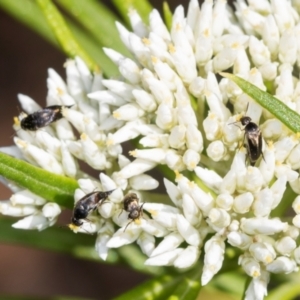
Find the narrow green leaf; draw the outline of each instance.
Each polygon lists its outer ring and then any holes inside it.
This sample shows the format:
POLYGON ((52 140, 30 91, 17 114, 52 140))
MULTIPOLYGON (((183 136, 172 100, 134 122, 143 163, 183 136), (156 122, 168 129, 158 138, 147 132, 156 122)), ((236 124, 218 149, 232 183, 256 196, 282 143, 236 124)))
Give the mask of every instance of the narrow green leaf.
POLYGON ((138 13, 141 17, 144 23, 148 25, 149 15, 152 9, 152 7, 149 1, 147 0, 112 0, 113 3, 115 7, 128 25, 130 25, 130 21, 128 15, 129 10, 132 8, 136 9, 138 13))
POLYGON ((114 299, 115 300, 161 300, 165 300, 167 297, 176 286, 179 282, 182 277, 179 275, 175 276, 167 275, 163 275, 150 280, 144 283, 124 294, 114 299))
POLYGON ((232 74, 222 72, 221 75, 231 80, 237 84, 246 94, 252 98, 259 104, 266 109, 278 119, 291 130, 296 133, 300 132, 300 115, 296 112, 292 110, 281 101, 274 97, 268 93, 261 90, 257 87, 243 79, 232 74))
POLYGON ((63 176, 54 174, 40 168, 34 166, 26 162, 12 157, 6 154, 0 152, 0 175, 12 181, 38 195, 50 201, 58 203, 58 204, 68 208, 73 208, 74 199, 73 198, 74 192, 78 185, 76 180, 63 176))
POLYGON ((287 282, 289 283, 282 284, 276 288, 272 290, 268 294, 268 296, 264 299, 267 300, 275 300, 279 299, 284 300, 289 300, 298 299, 298 298, 300 295, 300 287, 299 282, 287 282))
POLYGON ((44 37, 47 41, 56 46, 58 46, 57 41, 48 24, 41 13, 40 14, 40 9, 34 1, 30 0, 15 1, 9 0, 0 0, 0 7, 9 14, 20 22, 27 26, 38 33, 40 35, 44 37))
POLYGON ((103 46, 113 48, 119 52, 127 56, 130 56, 130 53, 121 41, 115 23, 119 18, 115 15, 99 1, 91 0, 80 1, 76 0, 60 0, 56 2, 63 7, 78 21, 99 44, 99 46, 103 46))
POLYGON ((78 43, 71 32, 62 16, 59 11, 56 7, 51 0, 36 0, 42 11, 45 17, 53 31, 60 44, 66 53, 71 57, 79 56, 83 59, 91 70, 95 70, 99 69, 96 63, 90 57, 86 52, 78 43))
POLYGON ((193 300, 197 299, 197 297, 200 291, 201 287, 200 282, 200 278, 202 270, 199 266, 196 266, 193 270, 185 274, 185 275, 176 288, 169 297, 168 300, 193 300))
POLYGON ((164 20, 166 25, 169 30, 171 30, 172 22, 172 20, 173 16, 168 3, 165 0, 163 3, 163 8, 164 20))

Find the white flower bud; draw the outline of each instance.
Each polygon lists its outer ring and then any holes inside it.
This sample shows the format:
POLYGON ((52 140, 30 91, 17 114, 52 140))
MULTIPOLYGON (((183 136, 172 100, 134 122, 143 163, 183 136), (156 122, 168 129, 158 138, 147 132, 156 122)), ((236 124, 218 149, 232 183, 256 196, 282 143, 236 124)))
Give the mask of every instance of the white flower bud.
POLYGON ((300 196, 297 196, 293 202, 292 206, 296 214, 300 214, 300 196))
POLYGON ((142 228, 133 222, 126 228, 126 232, 122 226, 118 231, 117 230, 111 238, 107 243, 106 246, 109 248, 118 248, 124 245, 126 245, 134 242, 139 236, 142 231, 142 228))
POLYGON ((277 56, 279 43, 280 34, 275 20, 273 15, 272 14, 268 14, 265 18, 264 26, 263 27, 263 31, 262 35, 264 43, 268 48, 271 53, 271 54, 274 58, 276 54, 277 56))
POLYGON ((203 124, 204 129, 206 136, 207 139, 210 140, 214 140, 220 138, 222 125, 216 114, 212 113, 209 113, 207 118, 204 119, 203 124))
POLYGON ((252 258, 251 257, 243 256, 242 256, 239 261, 239 263, 242 267, 246 273, 248 275, 254 278, 260 276, 260 266, 258 262, 252 258))
POLYGON ((194 96, 198 98, 202 96, 203 96, 205 85, 205 79, 199 76, 195 78, 194 78, 190 85, 189 86, 189 92, 194 96))
POLYGON ((296 37, 293 32, 290 28, 290 30, 286 30, 283 32, 279 42, 279 52, 278 56, 281 62, 283 63, 287 63, 291 65, 292 65, 296 62, 297 58, 297 41, 296 37))
POLYGON ((61 209, 59 205, 58 204, 49 202, 50 203, 47 203, 43 206, 42 211, 43 215, 50 221, 52 221, 57 218, 60 213, 61 213, 61 209))
POLYGON ((207 149, 207 155, 214 161, 220 161, 226 158, 226 154, 227 154, 226 148, 223 142, 219 140, 215 141, 212 141, 214 142, 210 143, 207 149))
POLYGON ((207 284, 217 272, 221 269, 224 257, 224 252, 225 246, 224 241, 220 237, 214 236, 212 238, 208 240, 205 244, 205 251, 204 262, 203 271, 201 279, 201 283, 203 286, 207 284))
POLYGON ((228 226, 229 226, 231 220, 230 216, 225 210, 218 208, 212 208, 209 213, 207 221, 210 225, 215 231, 220 231, 218 230, 224 229, 228 226))
POLYGON ((184 240, 182 236, 178 233, 170 233, 170 234, 164 237, 164 238, 153 251, 151 254, 151 257, 159 255, 163 253, 171 251, 177 248, 184 240))
POLYGON ((192 124, 188 124, 186 132, 186 145, 188 149, 191 149, 197 152, 202 152, 203 148, 203 139, 201 131, 198 130, 197 126, 196 126, 192 124))
POLYGON ((195 263, 199 257, 200 255, 200 251, 198 247, 193 246, 189 246, 186 248, 181 252, 173 263, 176 268, 185 268, 189 267, 195 263))
POLYGON ((22 94, 18 94, 17 96, 23 110, 28 114, 34 113, 34 112, 42 109, 41 106, 36 103, 33 99, 28 96, 22 94))
POLYGON ((253 193, 256 192, 258 192, 261 188, 263 184, 264 181, 262 175, 259 170, 258 168, 249 166, 247 169, 245 176, 244 187, 245 190, 253 193))
POLYGON ((277 74, 277 72, 278 62, 267 62, 263 64, 259 67, 259 72, 261 73, 264 80, 272 81, 276 78, 277 74))
POLYGON ((268 146, 266 150, 264 152, 264 156, 260 163, 259 168, 265 182, 265 185, 269 185, 274 176, 275 170, 275 162, 274 147, 272 146, 268 146))
POLYGON ((278 252, 283 255, 288 256, 291 254, 291 253, 296 247, 297 246, 295 240, 288 236, 287 236, 280 239, 275 242, 275 247, 277 251, 278 252))
POLYGON ((199 209, 196 205, 194 201, 189 195, 185 194, 183 195, 182 204, 183 212, 184 216, 188 221, 191 225, 196 226, 196 227, 201 223, 202 217, 201 213, 199 209))
POLYGON ((289 225, 287 231, 283 234, 286 236, 288 236, 295 240, 298 238, 299 234, 300 233, 298 228, 292 225, 289 225))
POLYGON ((164 184, 166 188, 166 190, 170 198, 175 205, 178 206, 181 204, 181 197, 182 197, 181 193, 179 189, 175 184, 168 180, 169 179, 164 178, 164 184))
POLYGON ((15 217, 19 217, 33 214, 39 210, 34 206, 32 205, 24 205, 26 206, 20 205, 12 205, 10 201, 6 200, 8 201, 1 201, 0 204, 0 210, 1 214, 15 217))
POLYGON ((149 93, 143 90, 134 89, 132 92, 133 95, 137 103, 144 111, 148 112, 152 112, 156 110, 157 106, 157 104, 153 96, 149 93))
POLYGON ((298 265, 300 264, 300 247, 298 247, 294 250, 293 255, 293 256, 295 260, 298 265))
POLYGON ((169 144, 168 143, 168 139, 169 135, 165 134, 149 134, 141 139, 139 142, 142 146, 146 147, 157 148, 168 148, 169 144))
POLYGON ((175 124, 175 120, 174 111, 172 107, 165 103, 161 103, 158 108, 156 112, 157 113, 156 122, 157 126, 161 128, 161 129, 168 130, 172 128, 175 124))
POLYGON ((233 247, 237 247, 243 250, 247 250, 252 243, 253 241, 251 237, 244 233, 235 231, 231 231, 227 236, 228 243, 232 245, 233 247))
POLYGON ((171 91, 164 82, 155 78, 147 78, 146 81, 152 94, 156 100, 158 104, 163 104, 163 103, 170 106, 171 107, 173 106, 174 98, 173 94, 171 91))
POLYGON ((184 216, 178 214, 177 217, 177 228, 179 232, 188 244, 195 246, 197 246, 201 245, 202 241, 202 240, 199 233, 184 217, 184 216))
POLYGON ((108 219, 112 217, 116 212, 116 208, 115 204, 111 201, 106 201, 102 203, 101 204, 98 208, 98 211, 101 216, 106 219, 108 219))
POLYGON ((117 120, 128 121, 132 121, 139 118, 143 116, 145 112, 137 105, 132 103, 133 104, 126 104, 122 106, 113 112, 113 117, 117 119, 117 120))
POLYGON ((298 268, 295 261, 290 259, 286 257, 281 257, 283 256, 276 258, 274 261, 266 266, 267 271, 277 274, 281 273, 288 274, 292 272, 298 271, 298 268))
POLYGON ((41 214, 34 214, 36 215, 31 215, 24 218, 18 221, 11 226, 14 228, 21 229, 25 229, 29 230, 36 229, 40 231, 48 227, 49 226, 49 222, 48 219, 41 214))
MULTIPOLYGON (((286 177, 287 181, 292 182, 293 182, 296 181, 299 175, 297 171, 291 170, 291 166, 286 164, 276 164, 275 169, 275 176, 278 178, 282 177, 286 177)), ((293 187, 292 183, 291 182, 292 189, 293 187)))
POLYGON ((281 232, 282 231, 286 231, 288 227, 288 223, 284 222, 281 222, 281 220, 277 218, 270 219, 262 218, 250 218, 246 219, 242 219, 241 222, 241 229, 246 233, 252 235, 262 233, 260 234, 271 235, 281 232))
POLYGON ((281 176, 274 182, 270 189, 272 191, 273 197, 274 201, 273 199, 272 209, 276 208, 277 206, 280 202, 286 189, 287 180, 286 176, 281 176))
POLYGON ((209 187, 217 191, 219 190, 219 187, 222 182, 222 179, 215 171, 200 167, 196 167, 194 171, 195 171, 196 175, 209 187))
POLYGON ((96 170, 100 170, 105 169, 106 165, 106 158, 104 153, 100 151, 100 150, 96 144, 84 133, 81 136, 81 141, 83 154, 86 162, 96 170))
POLYGON ((297 145, 297 146, 293 148, 293 149, 290 153, 286 161, 290 166, 291 164, 292 169, 294 169, 295 170, 300 168, 300 162, 299 158, 300 154, 300 144, 297 145))
POLYGON ((156 9, 153 9, 150 14, 149 16, 150 30, 150 31, 155 33, 159 36, 163 38, 165 41, 169 41, 170 39, 170 35, 168 30, 161 17, 159 13, 156 9))
POLYGON ((170 169, 176 171, 174 170, 181 171, 186 169, 186 168, 184 164, 182 156, 171 150, 170 149, 167 153, 165 160, 167 165, 170 169))
POLYGON ((129 183, 132 188, 136 190, 152 190, 157 188, 159 184, 159 182, 155 179, 149 175, 145 174, 143 174, 136 176, 132 177, 129 179, 129 183))
POLYGON ((270 61, 270 53, 268 49, 264 44, 263 41, 258 40, 256 37, 252 36, 251 36, 249 40, 249 50, 252 60, 257 67, 261 66, 263 64, 267 61, 270 61))
POLYGON ((236 50, 232 48, 223 48, 213 59, 213 64, 215 72, 217 73, 221 71, 226 70, 231 67, 232 67, 236 58, 236 50))
POLYGON ((133 151, 130 151, 129 154, 134 157, 139 159, 143 159, 147 160, 152 161, 158 164, 165 164, 166 162, 166 155, 171 152, 175 153, 175 151, 173 150, 164 149, 160 148, 154 148, 150 149, 137 149, 133 151))
POLYGON ((292 221, 293 225, 299 228, 300 228, 300 214, 297 214, 293 219, 292 221))
POLYGON ((253 278, 246 291, 245 296, 245 300, 252 300, 250 299, 263 300, 264 298, 264 296, 266 296, 268 291, 267 290, 267 286, 269 282, 270 278, 269 272, 267 272, 262 269, 259 271, 261 272, 261 276, 254 278, 253 278))
POLYGON ((185 139, 186 127, 183 125, 178 125, 172 128, 168 139, 170 147, 177 149, 179 149, 183 147, 185 143, 185 139))
POLYGON ((18 192, 16 192, 11 196, 10 200, 13 205, 13 206, 20 205, 44 205, 46 201, 46 200, 34 194, 28 190, 22 190, 18 192))
POLYGON ((116 93, 106 90, 100 90, 102 91, 98 91, 91 93, 90 92, 87 96, 92 99, 96 100, 100 102, 100 104, 107 104, 115 106, 121 106, 127 103, 127 101, 120 96, 119 97, 116 93))
POLYGON ((236 175, 235 171, 231 170, 230 170, 224 177, 219 189, 220 189, 220 193, 229 194, 233 194, 236 188, 236 175))
POLYGON ((62 166, 65 174, 70 177, 73 178, 76 176, 77 170, 77 165, 74 158, 69 151, 67 146, 65 142, 62 142, 61 146, 62 166))
POLYGON ((172 265, 175 260, 180 254, 183 250, 183 248, 178 248, 173 250, 172 250, 150 258, 146 260, 144 264, 146 265, 155 266, 168 266, 172 265))
POLYGON ((255 196, 255 200, 253 206, 253 211, 255 216, 257 217, 261 217, 268 216, 270 213, 272 209, 273 202, 274 200, 272 190, 268 188, 265 188, 257 193, 255 196))
POLYGON ((273 261, 276 257, 276 253, 273 247, 268 243, 264 243, 256 242, 251 244, 249 250, 251 254, 257 261, 261 262, 266 265, 267 265, 273 261))
POLYGON ((252 193, 248 192, 241 194, 236 197, 235 198, 233 204, 233 208, 235 212, 242 214, 249 212, 249 211, 254 200, 254 197, 252 193))
POLYGON ((122 169, 121 169, 119 173, 118 172, 119 177, 127 179, 141 174, 152 169, 156 166, 157 163, 142 159, 137 158, 129 164, 127 165, 122 169))
POLYGON ((231 210, 234 202, 234 200, 232 196, 228 194, 222 193, 223 194, 219 194, 216 199, 216 204, 218 207, 223 209, 227 211, 231 210))
POLYGON ((276 161, 277 161, 282 163, 287 158, 291 151, 295 146, 297 143, 298 145, 298 140, 293 136, 287 136, 274 143, 275 151, 275 155, 276 161))
POLYGON ((108 254, 108 250, 107 243, 111 237, 110 235, 106 233, 107 234, 98 234, 96 241, 95 246, 96 251, 101 259, 105 261, 107 258, 108 254))
POLYGON ((200 154, 193 150, 189 149, 184 153, 183 157, 183 161, 189 171, 193 171, 196 167, 198 164, 200 160, 200 154))
POLYGON ((151 235, 145 232, 142 232, 138 239, 137 238, 137 243, 140 247, 143 253, 148 256, 151 256, 151 254, 155 247, 155 240, 154 236, 151 235))

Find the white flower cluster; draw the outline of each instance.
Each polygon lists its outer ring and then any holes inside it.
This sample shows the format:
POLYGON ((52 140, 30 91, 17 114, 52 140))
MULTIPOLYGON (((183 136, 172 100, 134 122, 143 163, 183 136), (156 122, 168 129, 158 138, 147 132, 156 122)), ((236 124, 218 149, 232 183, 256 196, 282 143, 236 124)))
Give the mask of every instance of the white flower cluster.
MULTIPOLYGON (((280 204, 288 184, 296 194, 300 194, 299 161, 300 147, 298 137, 294 135, 269 113, 256 104, 233 83, 217 77, 218 72, 228 70, 264 90, 267 81, 275 96, 300 114, 300 80, 294 76, 300 65, 300 1, 276 0, 237 0, 234 12, 224 0, 206 0, 200 8, 197 0, 191 0, 186 18, 181 5, 175 10, 170 31, 166 27, 157 11, 153 9, 149 18, 149 26, 145 25, 135 10, 129 12, 133 33, 117 23, 122 41, 132 53, 132 60, 111 49, 103 49, 119 69, 122 79, 104 79, 98 74, 92 75, 80 58, 66 62, 67 78, 66 84, 55 71, 49 69, 47 105, 75 105, 63 112, 64 117, 52 126, 33 132, 22 130, 17 119, 14 126, 17 131, 16 145, 26 160, 51 172, 77 178, 80 187, 75 194, 75 202, 94 190, 114 191, 98 209, 99 214, 92 214, 78 231, 97 233, 96 249, 102 259, 106 259, 108 250, 135 242, 148 257, 145 263, 149 265, 172 265, 179 268, 187 268, 195 263, 204 250, 204 265, 201 283, 206 285, 222 267, 226 243, 243 252, 238 263, 252 279, 246 294, 246 299, 262 299, 266 293, 270 273, 288 273, 297 271, 300 263, 300 246, 296 244, 300 226, 300 195, 294 200, 293 207, 296 215, 290 223, 271 216, 273 210, 280 204), (240 120, 249 102, 247 114, 260 127, 264 141, 263 158, 252 167, 246 163, 246 150, 240 147, 244 133, 239 127, 229 124, 240 120), (156 179, 144 173, 160 165, 165 165, 176 173, 176 183, 163 179, 166 191, 173 204, 151 203, 151 196, 143 197, 143 191, 156 189, 159 184, 156 179), (129 192, 135 192, 143 205, 144 215, 128 226, 128 212, 123 210, 123 198, 129 192), (95 169, 106 172, 100 174, 100 182, 91 179, 78 168, 77 159, 85 162, 95 169), (130 160, 123 153, 123 143, 139 137, 141 148, 128 152, 134 159, 130 160), (80 134, 79 140, 70 125, 80 134)), ((61 211, 57 204, 49 203, 26 190, 15 189, 11 199, 0 203, 1 214, 26 217, 13 225, 17 228, 41 230, 53 224, 61 211)), ((18 95, 24 112, 29 114, 41 108, 28 96, 18 95)))

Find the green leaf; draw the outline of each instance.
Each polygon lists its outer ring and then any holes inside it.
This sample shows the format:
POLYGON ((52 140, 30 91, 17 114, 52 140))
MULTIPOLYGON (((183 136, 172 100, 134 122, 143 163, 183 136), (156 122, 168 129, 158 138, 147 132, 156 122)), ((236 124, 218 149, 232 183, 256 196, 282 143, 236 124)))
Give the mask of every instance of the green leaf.
POLYGON ((57 175, 32 165, 24 161, 12 157, 6 154, 0 152, 0 175, 12 181, 49 201, 55 202, 62 206, 69 208, 73 208, 74 199, 73 198, 74 192, 78 185, 76 180, 61 175, 57 175))
POLYGON ((128 56, 132 55, 130 53, 121 41, 115 23, 118 19, 116 15, 115 15, 99 1, 91 0, 80 1, 76 0, 59 0, 58 4, 65 8, 76 20, 78 22, 83 25, 83 26, 94 39, 98 42, 99 46, 103 46, 113 48, 124 55, 128 56))
POLYGON ((95 62, 90 57, 83 48, 79 45, 77 41, 74 37, 61 14, 54 4, 53 4, 51 0, 36 0, 42 11, 45 17, 53 31, 57 39, 64 50, 68 55, 73 58, 76 56, 78 56, 82 58, 91 70, 98 70, 99 68, 95 62))
POLYGON ((165 300, 167 297, 176 286, 179 282, 182 276, 178 275, 176 276, 166 275, 162 275, 164 276, 157 277, 148 281, 144 283, 124 294, 114 299, 115 300, 161 300, 165 300))
POLYGON ((137 10, 138 14, 140 15, 142 19, 145 24, 148 24, 149 15, 152 9, 152 7, 148 0, 112 0, 113 3, 115 7, 128 25, 130 25, 130 21, 128 16, 129 10, 133 8, 137 10))
POLYGON ((169 31, 170 29, 171 31, 172 21, 173 16, 168 3, 165 0, 163 3, 163 11, 165 23, 169 31))
POLYGON ((284 300, 290 300, 297 299, 297 296, 300 296, 300 287, 299 282, 288 282, 290 283, 283 284, 269 292, 267 298, 266 296, 265 300, 275 300, 279 299, 284 300))
POLYGON ((180 281, 176 288, 168 298, 168 300, 196 300, 201 288, 200 281, 200 279, 202 270, 199 266, 195 266, 193 270, 185 274, 185 276, 180 281))
POLYGON ((44 37, 47 41, 56 46, 58 46, 57 41, 48 24, 41 13, 40 14, 40 9, 34 1, 30 0, 15 1, 9 0, 0 0, 0 7, 9 14, 20 22, 27 26, 38 33, 40 35, 44 37))
POLYGON ((266 109, 278 119, 291 130, 296 133, 300 132, 300 115, 296 112, 292 110, 281 101, 274 97, 268 93, 263 91, 254 85, 241 78, 236 76, 232 74, 222 72, 221 75, 231 80, 237 84, 246 94, 252 98, 259 104, 266 109))

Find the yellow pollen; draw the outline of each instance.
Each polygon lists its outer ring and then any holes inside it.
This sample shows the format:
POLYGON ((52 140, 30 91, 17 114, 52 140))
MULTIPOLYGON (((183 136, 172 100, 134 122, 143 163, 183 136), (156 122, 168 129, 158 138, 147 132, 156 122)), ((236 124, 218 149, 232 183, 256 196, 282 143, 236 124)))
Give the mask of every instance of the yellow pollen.
POLYGON ((59 96, 60 94, 60 96, 64 94, 64 92, 61 88, 57 88, 57 92, 59 96))
POLYGON ((271 263, 273 260, 271 256, 267 256, 265 259, 265 263, 271 263))
POLYGON ((151 41, 147 38, 143 38, 142 41, 145 45, 150 45, 151 43, 151 41))
POLYGON ((255 278, 259 276, 260 276, 260 272, 256 270, 256 271, 253 272, 252 277, 255 278))
POLYGON ((251 75, 255 75, 257 72, 257 67, 256 69, 255 67, 251 69, 250 72, 251 75))
POLYGON ((234 49, 240 48, 238 47, 240 46, 238 42, 234 43, 230 46, 234 49))
POLYGON ((203 32, 203 34, 205 37, 209 37, 210 36, 210 32, 209 28, 206 28, 203 32))
POLYGON ((84 133, 82 133, 80 137, 83 141, 86 141, 87 139, 87 135, 84 133))
POLYGON ((115 111, 114 113, 113 111, 113 116, 115 119, 119 119, 121 115, 120 114, 119 112, 115 111))
POLYGON ((170 53, 175 53, 176 51, 176 49, 174 45, 173 44, 169 44, 168 48, 170 53))
POLYGON ((14 117, 13 120, 15 125, 19 126, 20 125, 20 121, 18 117, 14 117))
POLYGON ((175 28, 177 31, 181 30, 181 28, 180 23, 177 23, 175 27, 175 28))
POLYGON ((134 222, 135 224, 140 225, 141 223, 140 219, 135 219, 134 222))
POLYGON ((154 64, 158 62, 158 61, 157 57, 153 56, 151 56, 152 63, 154 63, 154 64))
POLYGON ((150 210, 148 211, 152 216, 156 216, 157 215, 157 211, 155 210, 150 210))
POLYGON ((113 139, 109 139, 106 141, 106 145, 109 146, 114 145, 114 143, 113 139))
POLYGON ((176 176, 175 180, 177 181, 181 179, 182 178, 182 174, 180 174, 178 170, 173 171, 175 172, 175 178, 176 176))
POLYGON ((75 225, 71 223, 72 224, 68 224, 68 227, 75 233, 77 233, 78 232, 80 227, 75 225))
POLYGON ((132 155, 130 156, 136 157, 137 155, 137 151, 135 150, 131 151, 129 151, 129 155, 132 155))

